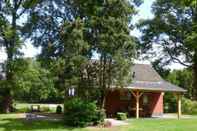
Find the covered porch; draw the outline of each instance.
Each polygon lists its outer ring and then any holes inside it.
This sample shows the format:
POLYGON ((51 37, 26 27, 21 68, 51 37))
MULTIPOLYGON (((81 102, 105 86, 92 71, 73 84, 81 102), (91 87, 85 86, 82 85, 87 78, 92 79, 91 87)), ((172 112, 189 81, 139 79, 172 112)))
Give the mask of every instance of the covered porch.
MULTIPOLYGON (((163 116, 163 108, 164 98, 163 98, 165 94, 165 92, 152 92, 154 95, 154 99, 151 99, 153 100, 149 102, 150 105, 148 106, 152 106, 153 109, 157 111, 155 112, 159 114, 155 114, 149 115, 153 117, 163 116)), ((136 119, 138 119, 140 115, 140 112, 147 112, 151 113, 148 111, 146 111, 147 108, 140 107, 140 100, 141 98, 144 104, 144 100, 149 99, 147 98, 143 98, 146 97, 142 94, 147 94, 147 91, 139 90, 131 90, 131 94, 134 96, 135 100, 135 109, 134 107, 135 115, 136 119)), ((177 118, 180 119, 181 117, 181 99, 182 93, 178 92, 177 92, 172 93, 176 96, 177 100, 177 118)), ((150 96, 149 97, 150 99, 150 96)))
POLYGON ((106 97, 106 102, 105 106, 106 112, 109 117, 113 117, 115 116, 117 112, 124 112, 128 114, 128 116, 137 118, 138 119, 140 117, 162 117, 164 112, 163 109, 164 111, 164 98, 165 92, 170 92, 174 94, 176 96, 177 100, 177 118, 180 119, 181 117, 181 96, 182 96, 184 92, 183 91, 173 90, 152 90, 145 88, 147 89, 134 89, 130 87, 126 87, 128 88, 121 88, 117 89, 109 90, 106 97))

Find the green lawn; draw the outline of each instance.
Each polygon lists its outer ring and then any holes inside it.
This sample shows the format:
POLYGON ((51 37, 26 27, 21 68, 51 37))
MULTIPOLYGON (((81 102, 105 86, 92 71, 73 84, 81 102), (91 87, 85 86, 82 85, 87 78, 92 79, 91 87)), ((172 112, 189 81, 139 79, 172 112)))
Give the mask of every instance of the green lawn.
POLYGON ((149 119, 138 119, 140 120, 130 119, 129 121, 130 125, 126 126, 108 128, 102 129, 104 128, 69 128, 64 126, 62 122, 58 122, 40 121, 36 121, 30 122, 20 118, 20 114, 1 114, 0 117, 0 131, 31 131, 69 131, 67 130, 76 131, 114 131, 193 131, 197 130, 197 118, 187 119, 176 120, 176 119, 149 119))

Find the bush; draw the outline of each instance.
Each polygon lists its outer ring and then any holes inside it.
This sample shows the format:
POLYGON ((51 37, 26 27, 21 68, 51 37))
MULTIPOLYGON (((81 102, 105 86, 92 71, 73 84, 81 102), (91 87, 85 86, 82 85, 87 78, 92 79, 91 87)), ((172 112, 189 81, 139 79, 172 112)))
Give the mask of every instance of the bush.
POLYGON ((62 112, 62 108, 59 104, 56 109, 56 113, 59 114, 63 113, 62 112))
POLYGON ((117 115, 117 119, 120 120, 126 120, 127 118, 127 114, 126 113, 118 112, 117 115))
POLYGON ((188 99, 184 98, 182 100, 182 112, 185 114, 197 115, 197 101, 192 101, 188 99))
POLYGON ((40 106, 40 112, 50 112, 50 108, 47 106, 40 106))
POLYGON ((104 109, 100 109, 98 110, 97 108, 96 115, 93 120, 93 124, 96 125, 103 124, 104 122, 105 117, 106 118, 105 110, 104 109))
POLYGON ((20 107, 22 108, 15 109, 14 113, 15 112, 20 113, 27 113, 31 111, 30 108, 26 107, 20 107))
POLYGON ((64 107, 65 105, 64 112, 64 121, 67 126, 72 126, 83 127, 89 125, 98 124, 100 122, 104 121, 104 115, 103 111, 99 111, 97 108, 96 104, 94 102, 90 102, 84 101, 80 99, 76 98, 75 98, 66 102, 65 101, 64 107))

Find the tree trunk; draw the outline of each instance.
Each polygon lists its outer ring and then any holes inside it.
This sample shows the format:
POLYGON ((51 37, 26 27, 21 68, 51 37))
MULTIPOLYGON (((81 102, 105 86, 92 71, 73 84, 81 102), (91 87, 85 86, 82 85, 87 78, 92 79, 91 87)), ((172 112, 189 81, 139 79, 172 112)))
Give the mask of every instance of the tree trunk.
POLYGON ((3 106, 2 104, 3 108, 3 113, 8 113, 12 111, 12 98, 11 94, 7 94, 3 99, 3 106))
POLYGON ((4 90, 3 98, 2 103, 3 111, 4 113, 8 113, 11 112, 12 108, 12 102, 13 100, 11 92, 12 89, 15 85, 14 81, 14 77, 13 64, 12 66, 14 59, 15 50, 16 42, 16 18, 17 20, 16 13, 18 9, 17 2, 18 1, 14 1, 14 8, 12 12, 11 27, 12 32, 13 30, 12 38, 10 39, 4 38, 6 47, 7 58, 6 73, 6 86, 4 90))
POLYGON ((194 76, 193 80, 194 78, 193 87, 193 99, 196 100, 197 100, 197 51, 196 51, 194 56, 193 65, 193 78, 194 76))
POLYGON ((105 97, 106 94, 104 90, 102 91, 101 102, 101 109, 104 109, 105 108, 105 104, 106 96, 105 97))

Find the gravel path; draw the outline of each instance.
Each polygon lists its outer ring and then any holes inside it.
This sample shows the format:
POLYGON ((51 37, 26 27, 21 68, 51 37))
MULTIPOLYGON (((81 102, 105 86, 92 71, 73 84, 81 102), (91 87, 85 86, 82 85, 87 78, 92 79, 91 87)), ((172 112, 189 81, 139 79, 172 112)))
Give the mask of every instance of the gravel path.
POLYGON ((105 121, 107 121, 111 122, 112 126, 119 126, 124 125, 128 125, 128 123, 127 122, 114 119, 105 119, 105 121))

